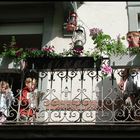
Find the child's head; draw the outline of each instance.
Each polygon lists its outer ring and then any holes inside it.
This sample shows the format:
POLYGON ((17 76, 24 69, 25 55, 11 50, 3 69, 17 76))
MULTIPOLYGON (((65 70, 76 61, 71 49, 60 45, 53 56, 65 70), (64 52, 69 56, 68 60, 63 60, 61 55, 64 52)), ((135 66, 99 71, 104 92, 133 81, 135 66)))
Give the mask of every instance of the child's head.
POLYGON ((5 81, 0 81, 0 92, 3 93, 7 93, 9 88, 10 88, 9 85, 9 83, 5 81))
POLYGON ((29 78, 26 78, 25 82, 25 86, 27 86, 30 92, 31 91, 32 91, 36 88, 37 82, 35 78, 27 77, 29 78))

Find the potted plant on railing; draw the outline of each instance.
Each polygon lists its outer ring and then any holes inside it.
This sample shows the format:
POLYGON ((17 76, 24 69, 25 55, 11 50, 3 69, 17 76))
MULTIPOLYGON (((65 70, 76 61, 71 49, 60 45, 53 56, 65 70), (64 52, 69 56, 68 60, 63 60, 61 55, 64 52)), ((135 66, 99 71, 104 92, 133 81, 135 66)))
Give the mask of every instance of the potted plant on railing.
POLYGON ((94 55, 93 56, 95 59, 99 57, 106 57, 104 56, 110 57, 110 56, 115 54, 118 55, 126 53, 126 47, 123 43, 122 41, 126 38, 124 37, 120 37, 120 35, 118 35, 117 39, 112 39, 110 35, 106 34, 102 31, 102 29, 97 28, 94 28, 90 29, 90 35, 92 38, 94 46, 94 50, 92 51, 90 55, 94 55))
MULTIPOLYGON (((87 63, 87 64, 82 66, 88 67, 87 65, 92 68, 97 66, 100 71, 102 59, 106 57, 106 56, 112 60, 112 57, 115 56, 115 58, 126 55, 127 54, 131 52, 131 54, 139 52, 140 49, 135 47, 134 48, 130 47, 131 48, 126 47, 123 43, 124 38, 126 37, 120 37, 120 35, 118 35, 117 39, 112 39, 110 35, 106 34, 100 29, 96 28, 92 28, 91 30, 90 28, 90 35, 93 41, 93 47, 88 51, 83 50, 80 56, 76 57, 74 52, 72 48, 68 50, 63 50, 63 52, 61 53, 56 53, 55 50, 54 46, 46 46, 41 49, 33 48, 24 48, 18 47, 14 36, 12 36, 12 39, 9 45, 5 44, 2 48, 3 49, 0 54, 1 57, 3 57, 3 61, 6 60, 5 63, 8 63, 8 59, 14 63, 15 68, 19 66, 20 66, 22 70, 25 68, 25 61, 29 63, 29 61, 33 60, 36 64, 38 60, 40 66, 41 62, 45 60, 44 64, 45 63, 49 63, 52 59, 54 62, 50 65, 54 66, 52 65, 56 62, 57 63, 59 64, 65 61, 63 60, 68 60, 65 62, 71 62, 71 66, 76 61, 78 62, 79 67, 81 67, 82 62, 87 63), (61 61, 58 63, 58 60, 59 60, 61 61), (78 61, 77 60, 81 60, 83 61, 78 61), (97 64, 96 65, 96 66, 93 65, 97 64)), ((112 62, 111 65, 112 67, 112 62)))
POLYGON ((52 47, 46 47, 41 50, 36 48, 23 48, 18 46, 16 42, 15 36, 12 36, 11 41, 9 44, 4 44, 2 47, 2 49, 0 55, 0 68, 5 69, 19 69, 23 70, 25 67, 26 66, 25 61, 29 58, 51 57, 54 57, 59 55, 55 53, 53 45, 52 47))
POLYGON ((40 69, 44 69, 48 68, 55 69, 61 69, 78 68, 94 68, 94 62, 93 57, 85 56, 81 57, 83 56, 78 57, 74 54, 72 49, 67 50, 63 50, 63 52, 61 53, 56 53, 54 49, 54 46, 46 46, 41 49, 42 50, 34 49, 30 49, 26 50, 28 53, 28 59, 27 57, 26 61, 28 64, 27 68, 32 68, 33 64, 35 68, 40 69))
MULTIPOLYGON (((124 45, 123 40, 125 40, 125 37, 120 37, 120 35, 118 35, 117 39, 112 39, 110 35, 106 34, 102 31, 102 29, 97 28, 94 28, 90 29, 90 35, 93 41, 93 48, 91 48, 91 51, 86 51, 85 54, 93 57, 95 59, 93 60, 98 60, 108 58, 109 60, 112 55, 116 55, 119 56, 121 54, 125 54, 127 50, 126 51, 126 46, 124 45)), ((111 69, 110 64, 101 64, 100 68, 102 72, 104 78, 108 73, 111 73, 111 69), (105 73, 106 70, 106 75, 105 73)), ((98 67, 98 63, 96 63, 96 67, 98 67)))
POLYGON ((12 69, 17 68, 15 69, 20 69, 21 65, 21 64, 26 56, 25 56, 23 48, 18 47, 18 45, 16 43, 15 36, 12 36, 12 38, 10 44, 3 44, 1 53, 0 54, 1 62, 0 67, 3 69, 7 68, 8 69, 12 69))

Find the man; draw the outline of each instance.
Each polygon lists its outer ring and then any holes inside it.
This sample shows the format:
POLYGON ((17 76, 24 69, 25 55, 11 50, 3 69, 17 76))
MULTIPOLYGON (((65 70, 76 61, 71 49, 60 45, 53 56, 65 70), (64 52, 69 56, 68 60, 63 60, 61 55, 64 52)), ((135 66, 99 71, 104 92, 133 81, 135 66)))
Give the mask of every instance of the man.
MULTIPOLYGON (((131 114, 131 118, 135 117, 133 118, 135 119, 139 119, 139 115, 137 113, 139 112, 138 108, 139 110, 140 94, 140 68, 126 68, 128 69, 124 69, 123 73, 122 71, 122 76, 120 82, 119 81, 119 86, 123 94, 124 98, 125 105, 127 105, 127 108, 130 109, 131 114)), ((140 47, 140 32, 136 31, 132 31, 127 33, 127 39, 129 46, 127 47, 131 48, 135 48, 140 47)))

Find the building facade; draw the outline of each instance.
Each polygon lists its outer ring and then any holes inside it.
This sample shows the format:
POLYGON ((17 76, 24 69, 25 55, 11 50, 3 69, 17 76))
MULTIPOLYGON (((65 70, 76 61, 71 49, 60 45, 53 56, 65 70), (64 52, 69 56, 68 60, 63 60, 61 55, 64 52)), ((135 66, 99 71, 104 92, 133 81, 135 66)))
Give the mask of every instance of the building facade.
MULTIPOLYGON (((118 87, 118 83, 120 79, 119 71, 123 68, 114 69, 114 71, 115 80, 110 79, 112 75, 102 80, 100 68, 97 69, 98 64, 94 65, 91 60, 87 59, 84 63, 84 59, 77 57, 74 60, 69 57, 57 61, 49 59, 45 60, 40 59, 39 63, 37 59, 33 60, 27 59, 30 64, 27 70, 20 71, 20 68, 14 67, 14 64, 9 63, 8 60, 2 63, 3 57, 1 60, 1 80, 8 80, 16 97, 16 106, 14 103, 10 112, 15 114, 11 121, 20 122, 19 114, 19 109, 20 105, 18 101, 19 92, 23 87, 25 78, 30 77, 35 77, 38 81, 38 91, 42 93, 42 96, 39 102, 39 110, 37 113, 37 118, 36 122, 50 124, 57 123, 59 124, 64 123, 68 124, 73 123, 80 123, 85 124, 90 123, 90 124, 114 122, 119 121, 115 114, 118 113, 118 105, 114 103, 119 95, 122 102, 123 100, 122 94, 118 87), (35 61, 39 64, 36 66, 35 61)), ((72 48, 73 39, 72 41, 73 32, 69 32, 65 29, 71 12, 77 13, 77 25, 80 25, 84 27, 86 36, 86 42, 84 45, 84 51, 92 51, 95 46, 90 35, 90 29, 94 28, 98 28, 115 39, 120 35, 126 38, 126 34, 130 31, 139 31, 139 2, 83 2, 41 2, 24 2, 11 1, 7 2, 0 2, 0 43, 2 47, 4 43, 10 43, 11 36, 15 36, 17 45, 22 48, 34 48, 41 49, 44 47, 53 46, 53 48, 57 53, 61 53, 72 48)), ((124 39, 124 44, 128 47, 128 42, 124 39)), ((122 116, 124 122, 128 119, 122 116)))

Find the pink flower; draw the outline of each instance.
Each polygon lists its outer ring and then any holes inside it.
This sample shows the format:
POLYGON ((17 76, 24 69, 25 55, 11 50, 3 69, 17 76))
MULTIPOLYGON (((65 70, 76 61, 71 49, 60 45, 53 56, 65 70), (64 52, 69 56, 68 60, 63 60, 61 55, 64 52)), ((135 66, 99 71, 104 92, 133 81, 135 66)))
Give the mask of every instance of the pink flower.
POLYGON ((16 56, 19 57, 20 57, 22 53, 23 52, 19 50, 17 51, 16 52, 16 56))
POLYGON ((103 75, 107 75, 111 73, 112 73, 112 68, 109 66, 105 64, 102 66, 102 67, 101 71, 103 75))
POLYGON ((54 52, 54 46, 47 46, 49 47, 45 46, 46 47, 42 48, 43 51, 48 52, 54 52))
POLYGON ((102 29, 97 28, 94 28, 90 29, 90 37, 91 35, 94 40, 98 34, 103 33, 102 29))
POLYGON ((30 48, 27 50, 31 51, 35 51, 39 49, 35 48, 30 48))

